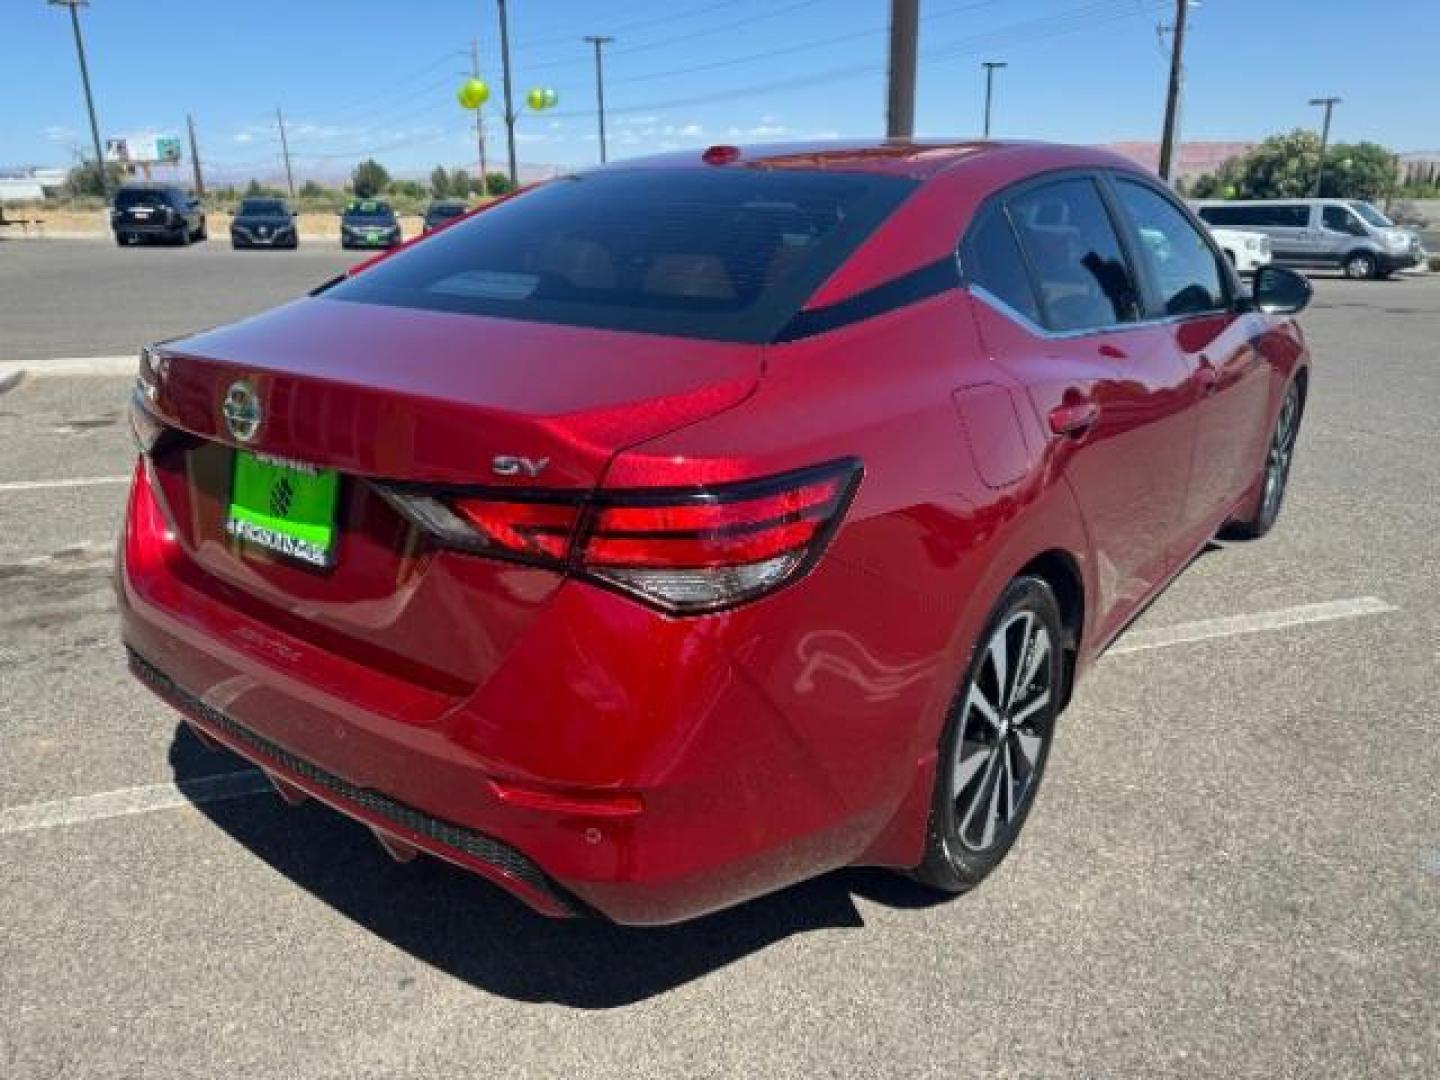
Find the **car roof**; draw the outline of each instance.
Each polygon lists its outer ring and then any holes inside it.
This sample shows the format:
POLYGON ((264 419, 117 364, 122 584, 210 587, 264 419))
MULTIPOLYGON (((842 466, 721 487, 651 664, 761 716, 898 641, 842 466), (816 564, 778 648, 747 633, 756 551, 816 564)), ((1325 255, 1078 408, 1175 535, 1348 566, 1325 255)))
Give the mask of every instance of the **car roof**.
POLYGON ((870 139, 721 146, 632 158, 606 167, 610 169, 645 168, 699 168, 716 167, 881 173, 923 180, 970 164, 1018 153, 1042 157, 1048 151, 1066 151, 1067 164, 1074 164, 1074 153, 1089 150, 1094 158, 1087 164, 1135 167, 1131 160, 1109 151, 1017 140, 906 140, 870 139))

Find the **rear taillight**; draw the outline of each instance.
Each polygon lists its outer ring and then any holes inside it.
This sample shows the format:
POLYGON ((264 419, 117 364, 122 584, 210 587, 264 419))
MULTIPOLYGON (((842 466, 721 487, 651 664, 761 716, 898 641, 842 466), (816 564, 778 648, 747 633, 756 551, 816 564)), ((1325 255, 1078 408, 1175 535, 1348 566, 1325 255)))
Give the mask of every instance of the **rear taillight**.
POLYGON ((479 554, 554 568, 622 592, 673 614, 713 612, 763 595, 802 576, 817 560, 848 507, 862 473, 858 462, 847 460, 756 481, 690 489, 632 490, 573 495, 459 492, 385 485, 380 490, 402 513, 446 545, 479 554))

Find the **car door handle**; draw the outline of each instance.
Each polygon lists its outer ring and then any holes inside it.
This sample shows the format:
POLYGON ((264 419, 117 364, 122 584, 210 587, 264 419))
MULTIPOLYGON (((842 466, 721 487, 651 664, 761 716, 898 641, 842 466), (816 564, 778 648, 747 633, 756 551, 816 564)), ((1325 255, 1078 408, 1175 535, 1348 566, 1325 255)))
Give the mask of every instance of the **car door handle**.
POLYGON ((1053 433, 1060 436, 1079 437, 1093 428, 1098 421, 1100 413, 1099 405, 1091 398, 1072 391, 1066 394, 1064 403, 1052 409, 1048 415, 1049 425, 1053 433))
POLYGON ((1207 356, 1202 356, 1199 361, 1196 376, 1201 386, 1202 394, 1208 396, 1214 393, 1218 385, 1219 375, 1214 365, 1207 356))

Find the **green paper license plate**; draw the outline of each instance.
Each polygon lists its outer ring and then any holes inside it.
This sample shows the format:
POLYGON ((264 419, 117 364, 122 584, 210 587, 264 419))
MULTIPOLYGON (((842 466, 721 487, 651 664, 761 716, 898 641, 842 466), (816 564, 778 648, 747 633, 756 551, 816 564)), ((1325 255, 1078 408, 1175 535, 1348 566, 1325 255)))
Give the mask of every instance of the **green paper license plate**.
POLYGON ((332 563, 337 531, 335 525, 338 485, 338 473, 275 457, 239 451, 235 452, 232 491, 225 527, 229 536, 316 567, 328 568, 332 563))

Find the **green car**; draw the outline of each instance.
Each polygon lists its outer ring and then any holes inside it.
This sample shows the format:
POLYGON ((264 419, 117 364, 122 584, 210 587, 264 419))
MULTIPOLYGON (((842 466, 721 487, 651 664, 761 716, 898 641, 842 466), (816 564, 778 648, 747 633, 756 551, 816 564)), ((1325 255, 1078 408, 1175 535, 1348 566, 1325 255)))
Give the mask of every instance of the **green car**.
POLYGON ((400 225, 390 205, 382 200, 365 199, 352 201, 341 214, 341 248, 394 248, 402 242, 400 225))

